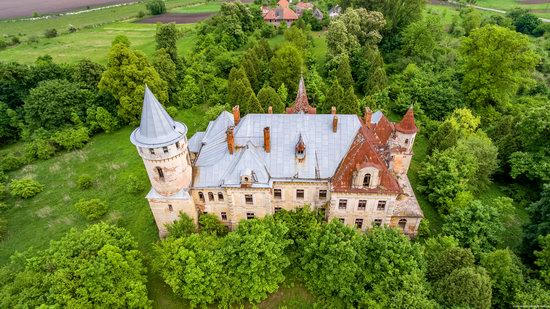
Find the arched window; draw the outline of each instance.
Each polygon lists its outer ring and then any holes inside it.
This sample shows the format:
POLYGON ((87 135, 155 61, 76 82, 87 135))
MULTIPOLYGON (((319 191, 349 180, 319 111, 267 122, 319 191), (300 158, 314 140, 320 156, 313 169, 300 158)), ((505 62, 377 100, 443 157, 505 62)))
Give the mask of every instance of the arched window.
POLYGON ((168 204, 168 209, 171 213, 173 210, 173 206, 170 204, 168 204))
POLYGON ((205 198, 203 192, 198 192, 198 194, 200 201, 204 202, 205 200, 205 198))
POLYGON ((371 174, 365 174, 364 178, 363 179, 363 187, 368 187, 370 186, 371 178, 371 174))
POLYGON ((405 219, 400 219, 398 223, 398 225, 401 229, 405 230, 406 224, 407 224, 407 220, 405 219))
POLYGON ((214 194, 212 192, 208 192, 208 195, 209 201, 214 201, 214 194))
POLYGON ((157 172, 159 176, 159 179, 162 181, 164 181, 164 174, 162 168, 158 167, 156 167, 157 172))

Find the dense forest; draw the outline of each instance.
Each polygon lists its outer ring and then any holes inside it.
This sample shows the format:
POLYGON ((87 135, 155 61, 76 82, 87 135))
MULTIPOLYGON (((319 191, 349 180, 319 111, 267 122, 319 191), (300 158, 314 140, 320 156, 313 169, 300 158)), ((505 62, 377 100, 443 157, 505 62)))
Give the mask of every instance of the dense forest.
MULTIPOLYGON (((97 134, 139 124, 145 83, 172 115, 199 107, 207 108, 199 123, 204 127, 222 111, 239 104, 242 113, 264 113, 270 105, 275 113, 283 113, 295 96, 300 76, 304 76, 310 103, 326 114, 335 105, 340 114, 361 114, 365 107, 386 112, 391 118, 400 117, 412 104, 420 131, 415 150, 422 148, 427 157, 412 169, 411 179, 426 216, 415 239, 409 239, 396 229, 375 227, 364 234, 335 220, 325 223, 320 212, 307 208, 243 222, 231 233, 214 215, 201 215, 198 227, 185 214, 169 228, 169 237, 152 245, 151 262, 146 262, 135 239, 124 228, 100 222, 108 207, 99 199, 80 200, 73 206, 92 223, 84 229, 74 229, 42 249, 16 253, 0 270, 0 307, 37 307, 43 304, 73 307, 151 307, 147 287, 147 267, 157 273, 177 296, 196 306, 258 303, 289 282, 305 285, 318 307, 431 308, 449 307, 478 308, 509 308, 515 305, 550 305, 550 27, 525 10, 515 9, 504 15, 486 14, 467 6, 457 7, 458 14, 448 17, 426 9, 424 0, 346 0, 339 4, 346 10, 336 19, 319 21, 307 13, 290 27, 265 24, 258 7, 226 2, 218 14, 197 26, 197 42, 190 53, 180 54, 175 44, 180 34, 174 24, 157 25, 155 56, 148 58, 123 35, 113 40, 106 66, 85 59, 75 64, 57 64, 46 54, 31 65, 0 62, 0 145, 4 149, 0 158, 0 240, 7 232, 6 210, 17 207, 7 201, 30 198, 48 189, 32 178, 12 178, 13 172, 34 163, 85 147, 97 134), (315 37, 326 34, 326 47, 320 59, 315 37), (517 242, 502 236, 510 229, 519 229, 517 242), (504 194, 485 199, 492 187, 501 187, 504 194), (274 49, 268 40, 279 35, 285 40, 274 49), (521 223, 513 217, 515 209, 529 217, 521 223)), ((90 176, 82 175, 77 182, 82 191, 94 184, 90 176)))

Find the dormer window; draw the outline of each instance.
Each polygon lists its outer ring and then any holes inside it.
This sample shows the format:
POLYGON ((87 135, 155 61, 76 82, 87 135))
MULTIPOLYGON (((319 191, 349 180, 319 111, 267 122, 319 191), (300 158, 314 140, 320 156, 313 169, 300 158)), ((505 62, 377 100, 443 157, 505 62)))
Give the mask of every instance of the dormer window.
POLYGON ((296 158, 299 160, 303 160, 305 157, 305 152, 306 148, 301 134, 300 133, 298 144, 297 142, 295 151, 296 155, 296 158))
POLYGON ((254 172, 250 169, 245 169, 241 174, 241 184, 251 184, 256 181, 256 178, 254 172))
POLYGON ((371 182, 371 174, 365 174, 363 180, 363 187, 369 187, 371 182))

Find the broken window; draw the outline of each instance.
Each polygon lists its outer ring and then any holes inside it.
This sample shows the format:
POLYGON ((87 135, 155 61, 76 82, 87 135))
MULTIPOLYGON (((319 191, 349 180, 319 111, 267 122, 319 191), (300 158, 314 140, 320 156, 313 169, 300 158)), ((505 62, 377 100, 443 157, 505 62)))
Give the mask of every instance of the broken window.
POLYGON ((366 210, 367 201, 365 200, 359 200, 358 206, 358 210, 359 210, 363 211, 366 210))
POLYGON ((344 210, 347 208, 347 200, 345 199, 340 199, 339 202, 339 204, 338 208, 344 210))
POLYGON ((252 194, 245 194, 245 200, 246 204, 253 204, 253 198, 252 194))

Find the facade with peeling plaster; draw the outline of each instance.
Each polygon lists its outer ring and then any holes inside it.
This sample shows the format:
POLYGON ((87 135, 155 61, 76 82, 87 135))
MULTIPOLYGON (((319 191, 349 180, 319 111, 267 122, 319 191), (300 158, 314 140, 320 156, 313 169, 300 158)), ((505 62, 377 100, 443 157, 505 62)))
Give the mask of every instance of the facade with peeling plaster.
POLYGON ((196 223, 200 214, 211 213, 233 229, 241 220, 264 217, 280 210, 291 210, 308 205, 313 209, 323 209, 328 220, 336 219, 363 231, 377 224, 400 228, 408 235, 415 236, 423 215, 407 176, 413 153, 412 149, 417 132, 412 107, 399 123, 391 123, 380 111, 373 113, 367 108, 363 116, 338 114, 335 108, 328 114, 318 114, 315 108, 309 105, 305 85, 302 77, 294 104, 283 114, 273 114, 270 109, 267 114, 249 114, 241 118, 239 107, 235 106, 231 113, 223 112, 202 132, 197 132, 187 141, 187 126, 172 119, 147 87, 146 89, 140 126, 130 136, 144 162, 152 187, 147 197, 161 237, 167 233, 165 225, 177 220, 180 212, 187 213, 196 223))

